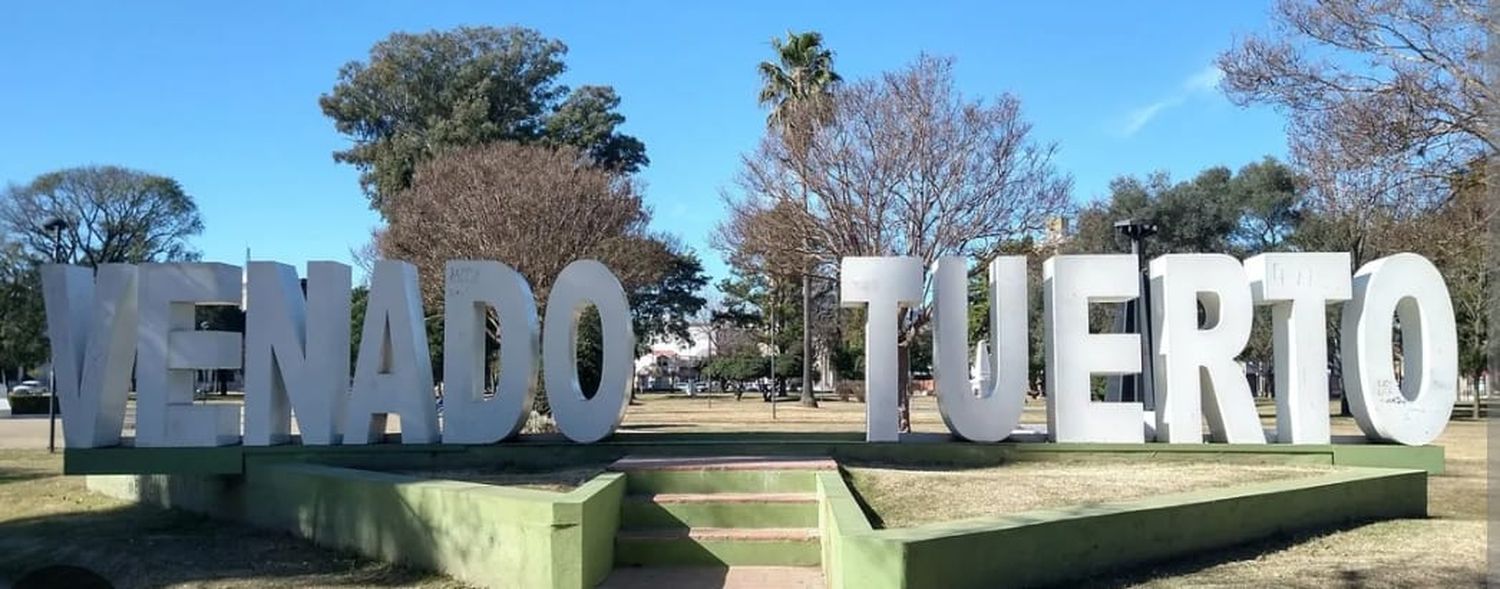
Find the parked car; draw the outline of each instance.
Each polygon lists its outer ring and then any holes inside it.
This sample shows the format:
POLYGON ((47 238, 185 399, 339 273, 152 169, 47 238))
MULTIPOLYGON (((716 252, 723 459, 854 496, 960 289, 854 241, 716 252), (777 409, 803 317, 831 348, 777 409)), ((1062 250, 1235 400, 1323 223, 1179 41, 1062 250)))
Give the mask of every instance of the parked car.
POLYGON ((35 380, 25 380, 20 383, 10 390, 8 394, 16 396, 43 395, 50 393, 48 388, 40 382, 35 380))
POLYGON ((705 381, 685 381, 677 384, 675 390, 689 394, 706 392, 708 389, 708 383, 705 381))

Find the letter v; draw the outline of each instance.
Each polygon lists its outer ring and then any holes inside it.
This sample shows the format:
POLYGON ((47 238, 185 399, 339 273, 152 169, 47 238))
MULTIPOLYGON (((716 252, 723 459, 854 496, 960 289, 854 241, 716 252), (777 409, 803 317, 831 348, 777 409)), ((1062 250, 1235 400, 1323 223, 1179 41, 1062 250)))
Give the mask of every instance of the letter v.
POLYGON ((62 265, 47 265, 42 268, 42 281, 55 378, 55 394, 59 397, 66 445, 70 448, 89 448, 119 445, 137 340, 137 267, 126 264, 106 264, 98 267, 97 279, 90 268, 62 265))

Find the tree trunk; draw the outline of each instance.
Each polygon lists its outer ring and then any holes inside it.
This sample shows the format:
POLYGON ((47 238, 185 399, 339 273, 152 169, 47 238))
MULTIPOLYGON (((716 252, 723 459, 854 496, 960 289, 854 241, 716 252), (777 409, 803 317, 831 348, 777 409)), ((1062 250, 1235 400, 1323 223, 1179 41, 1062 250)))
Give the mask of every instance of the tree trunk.
POLYGON ((804 273, 802 280, 802 305, 803 309, 802 318, 802 386, 800 404, 805 407, 817 407, 818 405, 813 389, 812 370, 813 354, 812 356, 811 304, 812 300, 811 277, 809 273, 804 273))
POLYGON ((910 370, 910 343, 903 338, 898 344, 897 356, 898 368, 898 413, 899 419, 898 432, 907 433, 911 431, 910 422, 910 387, 911 383, 910 370))

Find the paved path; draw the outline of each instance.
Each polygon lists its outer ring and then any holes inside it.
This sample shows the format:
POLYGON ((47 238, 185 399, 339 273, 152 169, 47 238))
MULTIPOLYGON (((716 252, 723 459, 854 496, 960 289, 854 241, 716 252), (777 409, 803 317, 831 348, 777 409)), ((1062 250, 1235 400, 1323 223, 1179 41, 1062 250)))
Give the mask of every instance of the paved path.
MULTIPOLYGON (((48 420, 46 415, 26 415, 20 416, 0 417, 0 449, 43 449, 47 448, 48 432, 48 420)), ((57 445, 60 449, 63 444, 60 418, 57 428, 57 445)))
POLYGON ((701 588, 756 589, 772 588, 789 589, 812 589, 826 587, 820 567, 745 566, 741 567, 656 567, 618 568, 600 585, 600 589, 652 589, 673 588, 694 589, 701 588))

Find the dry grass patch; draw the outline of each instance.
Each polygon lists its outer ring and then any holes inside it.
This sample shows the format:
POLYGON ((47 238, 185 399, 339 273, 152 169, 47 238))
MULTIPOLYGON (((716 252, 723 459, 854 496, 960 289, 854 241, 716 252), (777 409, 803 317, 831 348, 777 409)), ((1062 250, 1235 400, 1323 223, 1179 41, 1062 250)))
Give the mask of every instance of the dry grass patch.
POLYGON ((1050 462, 1021 462, 994 467, 954 470, 917 470, 883 467, 848 467, 854 487, 886 528, 910 527, 930 523, 1069 506, 1121 502, 1169 493, 1318 475, 1330 472, 1330 467, 1299 465, 1242 465, 1238 464, 1080 461, 1050 462))
POLYGON ((1177 561, 1158 567, 1136 571, 1127 577, 1094 579, 1089 585, 1149 588, 1204 587, 1364 587, 1373 588, 1438 587, 1485 587, 1485 521, 1448 521, 1432 519, 1377 522, 1320 536, 1305 534, 1265 542, 1200 558, 1177 561))
POLYGON ((61 476, 61 456, 35 450, 4 450, 0 452, 0 586, 6 586, 27 571, 53 563, 79 566, 98 572, 120 589, 140 587, 399 587, 444 588, 466 586, 441 575, 402 568, 319 547, 292 536, 111 499, 85 490, 83 477, 61 476))
MULTIPOLYGON (((1446 473, 1429 478, 1429 519, 1399 520, 1371 523, 1325 535, 1307 534, 1275 539, 1233 550, 1138 571, 1125 579, 1100 579, 1091 584, 1137 587, 1329 587, 1485 587, 1487 538, 1486 467, 1487 422, 1455 418, 1435 443, 1445 448, 1446 473)), ((1334 417, 1334 434, 1358 434, 1358 430, 1351 418, 1334 417)))
MULTIPOLYGON (((737 402, 730 393, 699 394, 691 398, 682 393, 641 393, 627 411, 621 430, 627 433, 735 432, 865 432, 866 404, 855 401, 842 401, 832 398, 821 398, 817 408, 802 407, 796 398, 785 398, 777 402, 773 413, 772 404, 762 401, 758 394, 748 394, 737 402)), ((911 418, 913 431, 920 433, 948 433, 937 406, 936 397, 918 396, 912 398, 911 418)), ((1045 423, 1044 400, 1027 398, 1023 422, 1027 424, 1045 423)))

